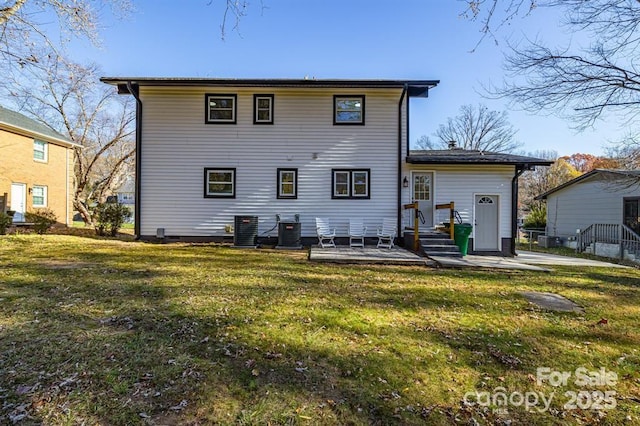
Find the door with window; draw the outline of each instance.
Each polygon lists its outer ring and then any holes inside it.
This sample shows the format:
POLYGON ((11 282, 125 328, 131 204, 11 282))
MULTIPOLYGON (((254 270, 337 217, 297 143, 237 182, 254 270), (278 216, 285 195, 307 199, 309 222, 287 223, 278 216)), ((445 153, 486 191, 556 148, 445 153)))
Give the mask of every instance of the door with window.
POLYGON ((475 198, 474 243, 474 250, 479 251, 499 251, 499 197, 496 195, 476 195, 475 198))
POLYGON ((16 212, 15 213, 13 219, 14 222, 24 222, 24 215, 26 211, 26 184, 18 183, 12 183, 11 188, 11 196, 10 209, 16 212))
POLYGON ((433 218, 434 214, 433 213, 433 172, 414 172, 412 178, 413 182, 412 195, 413 202, 418 202, 419 209, 424 219, 424 225, 421 221, 420 226, 427 227, 434 227, 433 218))
POLYGON ((640 198, 635 197, 633 198, 624 198, 623 203, 623 223, 628 227, 634 231, 635 233, 640 234, 640 198))

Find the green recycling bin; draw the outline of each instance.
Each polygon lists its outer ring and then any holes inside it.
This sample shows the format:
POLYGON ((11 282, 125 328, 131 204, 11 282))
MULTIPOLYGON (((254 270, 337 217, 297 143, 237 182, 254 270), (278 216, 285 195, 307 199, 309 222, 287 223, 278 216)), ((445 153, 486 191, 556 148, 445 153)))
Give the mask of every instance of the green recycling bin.
POLYGON ((459 224, 456 223, 454 226, 454 239, 455 243, 459 248, 462 255, 466 256, 468 251, 468 247, 469 237, 472 231, 472 225, 467 223, 459 224))

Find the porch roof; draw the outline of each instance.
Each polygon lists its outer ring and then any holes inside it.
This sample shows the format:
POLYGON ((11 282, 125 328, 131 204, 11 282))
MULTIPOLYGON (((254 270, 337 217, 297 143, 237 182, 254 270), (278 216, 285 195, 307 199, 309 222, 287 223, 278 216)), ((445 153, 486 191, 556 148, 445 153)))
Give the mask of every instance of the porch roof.
POLYGON ((476 150, 454 149, 447 149, 445 150, 412 150, 406 158, 407 163, 414 164, 478 164, 499 165, 530 166, 549 166, 554 162, 549 160, 513 154, 492 152, 476 150))

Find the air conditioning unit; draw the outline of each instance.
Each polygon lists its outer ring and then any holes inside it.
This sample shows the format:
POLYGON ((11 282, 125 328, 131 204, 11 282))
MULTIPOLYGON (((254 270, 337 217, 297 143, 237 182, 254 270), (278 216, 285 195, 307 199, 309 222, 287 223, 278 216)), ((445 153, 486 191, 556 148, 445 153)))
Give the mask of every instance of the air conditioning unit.
POLYGON ((560 237, 554 236, 549 236, 539 235, 538 238, 538 244, 540 247, 549 248, 557 247, 561 246, 560 237))
POLYGON ((295 222, 289 221, 283 222, 282 221, 278 223, 278 242, 277 249, 302 249, 301 238, 301 222, 295 222))
POLYGON ((234 246, 239 247, 247 247, 256 248, 256 239, 258 231, 258 216, 234 216, 234 246))

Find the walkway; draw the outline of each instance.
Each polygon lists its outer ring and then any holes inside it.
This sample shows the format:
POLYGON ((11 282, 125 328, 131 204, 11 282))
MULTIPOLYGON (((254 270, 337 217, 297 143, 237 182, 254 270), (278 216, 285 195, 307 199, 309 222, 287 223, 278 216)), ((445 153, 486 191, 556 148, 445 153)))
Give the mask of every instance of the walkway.
POLYGON ((626 266, 613 263, 582 258, 557 255, 539 252, 522 251, 518 251, 517 261, 533 265, 546 265, 569 266, 601 267, 620 268, 629 268, 626 266))

